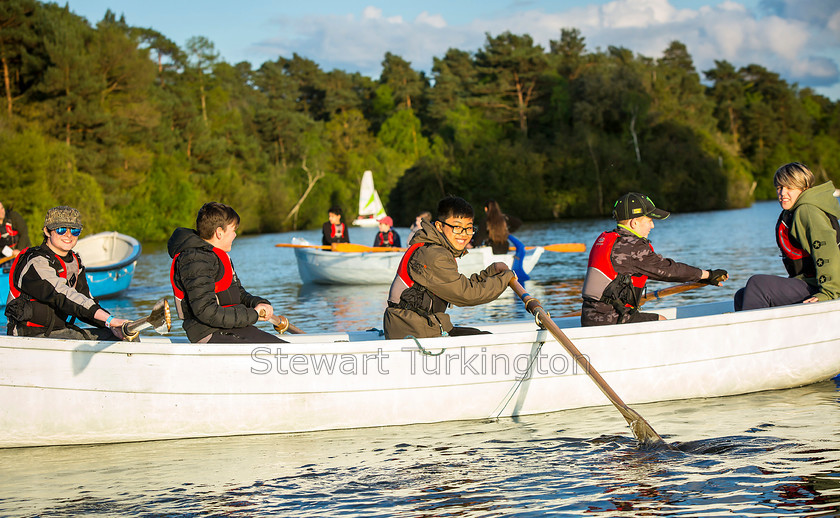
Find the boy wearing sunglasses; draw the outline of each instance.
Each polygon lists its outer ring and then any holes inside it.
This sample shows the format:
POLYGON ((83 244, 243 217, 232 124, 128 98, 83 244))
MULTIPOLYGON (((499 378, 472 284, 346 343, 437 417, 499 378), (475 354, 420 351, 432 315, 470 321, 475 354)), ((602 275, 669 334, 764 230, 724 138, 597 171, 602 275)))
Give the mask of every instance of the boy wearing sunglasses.
POLYGON ((466 249, 475 231, 473 224, 474 211, 471 205, 462 198, 451 196, 440 201, 437 210, 437 217, 434 222, 422 221, 420 229, 411 240, 409 247, 400 263, 390 290, 387 308, 384 315, 385 337, 389 339, 401 339, 409 336, 417 338, 479 334, 479 330, 469 327, 454 327, 445 311, 449 305, 472 306, 486 303, 496 299, 507 287, 514 274, 505 263, 495 262, 483 271, 468 277, 460 274, 456 259, 467 253, 466 249))
POLYGON ((66 206, 58 206, 47 211, 43 228, 44 240, 40 246, 27 248, 16 257, 10 272, 10 293, 5 312, 8 319, 8 334, 14 336, 43 337, 91 340, 110 340, 123 338, 121 327, 126 320, 114 317, 91 296, 80 257, 73 251, 83 227, 80 213, 77 209, 66 206), (77 319, 95 327, 91 328, 81 328, 76 325, 77 319))

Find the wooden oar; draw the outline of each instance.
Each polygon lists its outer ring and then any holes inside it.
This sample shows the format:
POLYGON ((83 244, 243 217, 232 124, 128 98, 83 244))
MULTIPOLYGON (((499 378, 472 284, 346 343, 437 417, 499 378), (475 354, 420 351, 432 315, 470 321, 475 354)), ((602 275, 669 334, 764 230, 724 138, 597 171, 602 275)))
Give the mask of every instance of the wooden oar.
POLYGON ((551 244, 543 246, 546 251, 553 252, 586 252, 586 245, 582 243, 558 243, 556 244, 551 244))
MULTIPOLYGON (((293 334, 304 334, 306 333, 290 323, 286 317, 279 315, 274 315, 267 320, 274 326, 274 329, 280 334, 284 334, 287 330, 293 334)), ((264 310, 261 310, 259 314, 262 319, 265 315, 264 310)))
POLYGON ((671 448, 640 414, 627 406, 590 363, 587 357, 582 354, 572 342, 554 322, 541 306, 538 300, 528 294, 516 279, 512 279, 509 284, 523 302, 527 310, 538 318, 540 325, 549 331, 574 359, 624 417, 642 448, 655 447, 671 448))
MULTIPOLYGON (((680 293, 705 286, 709 285, 708 284, 696 282, 689 282, 678 285, 659 289, 644 295, 638 304, 640 306, 649 301, 655 299, 659 299, 671 295, 680 293)), ((564 314, 559 316, 558 318, 572 317, 581 315, 581 310, 564 314)))
POLYGON ((391 247, 374 247, 351 243, 334 243, 331 245, 306 245, 296 244, 280 243, 275 245, 277 247, 300 248, 309 248, 336 251, 337 252, 350 252, 354 253, 365 252, 380 252, 405 251, 407 248, 391 247))
POLYGON ((4 257, 1 259, 0 260, 0 264, 2 264, 14 259, 15 256, 13 254, 12 256, 4 257))
MULTIPOLYGON (((582 243, 557 243, 542 246, 546 251, 555 252, 586 252, 586 246, 582 243)), ((524 250, 532 250, 538 247, 535 246, 526 246, 524 250)), ((515 247, 509 247, 509 251, 516 251, 515 247)))
POLYGON ((171 330, 171 316, 168 301, 164 298, 156 302, 150 314, 137 320, 127 322, 123 324, 122 331, 127 341, 135 341, 138 339, 140 330, 150 327, 154 328, 156 332, 163 334, 171 330))

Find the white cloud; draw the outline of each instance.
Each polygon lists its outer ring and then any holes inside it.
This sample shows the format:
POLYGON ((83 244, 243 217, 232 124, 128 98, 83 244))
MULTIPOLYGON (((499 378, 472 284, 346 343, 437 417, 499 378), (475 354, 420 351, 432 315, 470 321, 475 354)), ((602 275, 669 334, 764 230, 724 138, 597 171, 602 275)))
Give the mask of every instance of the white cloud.
POLYGON ((312 16, 277 19, 277 37, 259 43, 255 48, 266 53, 264 59, 275 59, 277 54, 289 56, 294 52, 322 64, 325 69, 340 68, 378 76, 385 51, 394 53, 411 62, 415 69, 430 71, 433 57, 442 57, 449 48, 474 51, 484 46, 486 32, 495 35, 505 31, 530 35, 546 49, 551 39, 559 39, 561 28, 579 28, 590 51, 611 45, 622 46, 649 57, 659 57, 672 40, 685 43, 699 72, 714 67, 714 60, 727 60, 737 67, 757 63, 803 86, 840 87, 840 3, 833 0, 804 0, 793 3, 789 0, 762 0, 765 13, 753 12, 734 0, 692 9, 677 9, 667 0, 615 0, 609 3, 547 12, 535 9, 518 11, 454 26, 448 24, 442 15, 423 12, 410 22, 399 16, 389 16, 380 8, 367 6, 360 16, 312 16))
POLYGON ((423 11, 417 18, 416 21, 420 24, 426 24, 439 29, 443 28, 447 26, 445 19, 441 15, 437 14, 433 15, 428 13, 427 11, 423 11))

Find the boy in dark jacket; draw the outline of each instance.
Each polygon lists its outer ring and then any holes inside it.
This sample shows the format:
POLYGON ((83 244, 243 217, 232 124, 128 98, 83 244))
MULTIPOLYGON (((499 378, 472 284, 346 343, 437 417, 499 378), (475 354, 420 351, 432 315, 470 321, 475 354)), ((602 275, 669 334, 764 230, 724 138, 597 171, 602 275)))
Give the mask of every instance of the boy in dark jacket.
POLYGON ((228 343, 283 342, 276 336, 253 326, 258 320, 268 321, 273 315, 273 308, 268 300, 250 294, 241 285, 228 255, 240 221, 238 214, 229 206, 216 202, 208 202, 199 209, 196 220, 196 230, 180 227, 174 231, 168 242, 168 251, 173 260, 171 270, 171 280, 179 315, 183 320, 183 326, 190 341, 194 343, 228 343))
POLYGON ((398 339, 410 336, 418 338, 467 335, 481 333, 477 329, 468 327, 454 327, 445 311, 449 305, 472 306, 487 303, 499 297, 514 276, 505 263, 495 262, 483 271, 468 277, 459 273, 456 258, 467 253, 466 248, 475 231, 472 206, 460 197, 448 197, 439 202, 436 222, 423 221, 421 230, 416 233, 400 264, 389 294, 388 307, 384 315, 385 338, 398 339))

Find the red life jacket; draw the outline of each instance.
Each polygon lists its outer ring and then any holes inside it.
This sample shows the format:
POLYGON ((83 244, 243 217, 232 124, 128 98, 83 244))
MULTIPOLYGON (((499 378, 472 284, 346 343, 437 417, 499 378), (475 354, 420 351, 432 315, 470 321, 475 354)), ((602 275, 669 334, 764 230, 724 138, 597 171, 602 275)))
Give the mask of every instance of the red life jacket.
MULTIPOLYGON (((800 275, 811 278, 816 277, 816 266, 811 256, 802 246, 800 242, 790 235, 790 229, 793 219, 793 212, 784 210, 780 214, 776 227, 776 241, 781 253, 784 266, 790 277, 794 277, 800 275)), ((835 231, 836 237, 836 246, 840 246, 840 224, 835 216, 826 213, 835 231)))
MULTIPOLYGON (((611 291, 607 288, 614 288, 616 283, 622 282, 612 263, 611 257, 612 251, 619 234, 615 231, 601 233, 590 252, 582 293, 584 298, 610 303, 613 301, 604 300, 604 293, 611 291)), ((639 299, 648 279, 646 275, 631 275, 630 280, 635 297, 635 301, 639 299)), ((626 307, 635 307, 633 300, 621 300, 626 307)), ((648 243, 652 251, 653 247, 648 243)))
POLYGON ((391 247, 394 246, 394 234, 392 229, 387 232, 379 232, 377 235, 374 246, 387 246, 391 247))
MULTIPOLYGON (((2 238, 7 236, 14 237, 20 233, 12 227, 12 221, 6 221, 4 227, 2 234, 2 238)), ((13 243, 17 241, 17 239, 13 239, 13 243)))
POLYGON ((390 288, 388 302, 390 307, 396 307, 413 311, 425 317, 432 313, 445 311, 448 306, 447 302, 431 292, 421 285, 414 282, 408 271, 408 264, 413 254, 426 243, 415 243, 408 248, 400 262, 395 278, 390 288))
POLYGON ((345 233, 345 226, 343 222, 338 225, 331 225, 331 238, 342 238, 345 233))
POLYGON ((408 272, 408 263, 412 255, 417 249, 424 245, 424 243, 416 243, 408 248, 404 254, 399 264, 394 281, 392 283, 389 293, 389 301, 397 305, 400 301, 400 297, 403 291, 413 286, 415 282, 411 278, 408 272))
MULTIPOLYGON (((221 278, 214 283, 214 291, 218 304, 224 307, 228 307, 240 303, 238 290, 233 285, 233 268, 228 254, 219 248, 213 247, 213 251, 221 262, 223 267, 223 274, 221 278)), ((178 253, 173 258, 170 271, 170 281, 175 299, 175 303, 179 318, 184 319, 183 304, 185 293, 182 289, 178 287, 175 281, 175 267, 176 261, 180 253, 178 253)))

